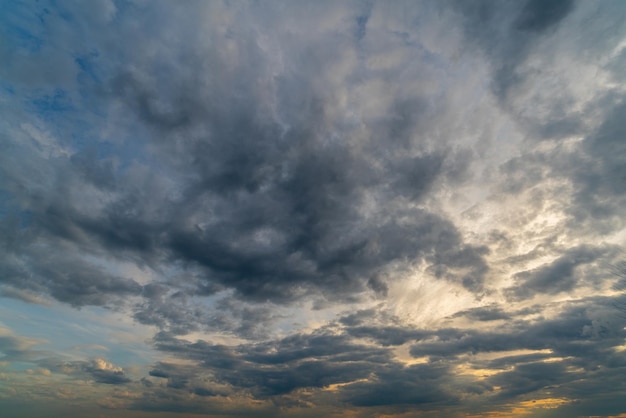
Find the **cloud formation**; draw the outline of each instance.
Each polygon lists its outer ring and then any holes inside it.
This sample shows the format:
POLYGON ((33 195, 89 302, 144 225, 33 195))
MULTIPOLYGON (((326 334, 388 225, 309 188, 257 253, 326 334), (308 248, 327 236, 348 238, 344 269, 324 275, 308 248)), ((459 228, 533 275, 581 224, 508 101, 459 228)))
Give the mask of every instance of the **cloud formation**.
POLYGON ((184 4, 100 0, 91 2, 7 2, 1 15, 0 100, 4 116, 0 131, 0 295, 9 302, 0 334, 0 358, 11 386, 21 389, 1 398, 17 416, 24 399, 75 399, 76 405, 134 416, 154 412, 265 416, 429 413, 441 415, 542 413, 547 416, 570 416, 575 405, 590 415, 610 416, 626 412, 620 376, 624 371, 623 263, 626 149, 624 139, 626 7, 619 1, 594 3, 573 0, 265 3, 191 2, 184 4), (45 329, 19 319, 59 314, 84 318, 85 324, 45 329), (65 354, 67 346, 100 346, 110 339, 106 358, 88 351, 65 354), (150 358, 120 349, 130 341, 150 351, 150 358), (50 381, 59 382, 58 393, 46 388, 50 381), (92 395, 76 382, 87 381, 92 395))

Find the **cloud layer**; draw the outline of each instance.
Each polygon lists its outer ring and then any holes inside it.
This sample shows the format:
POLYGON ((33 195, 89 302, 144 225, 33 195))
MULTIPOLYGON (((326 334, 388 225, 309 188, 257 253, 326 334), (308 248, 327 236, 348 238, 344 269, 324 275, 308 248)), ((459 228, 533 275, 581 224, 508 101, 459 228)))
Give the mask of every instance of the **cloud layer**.
MULTIPOLYGON (((574 410, 605 417, 626 412, 620 375, 624 372, 623 262, 626 148, 624 114, 625 8, 621 2, 586 3, 569 0, 297 3, 137 2, 105 1, 28 4, 16 1, 3 5, 0 88, 4 116, 0 133, 0 294, 27 317, 43 310, 65 309, 113 318, 152 336, 145 344, 154 360, 139 364, 121 355, 122 337, 102 351, 63 353, 57 347, 65 337, 4 324, 0 344, 9 384, 42 401, 72 396, 77 405, 136 417, 153 412, 271 416, 421 414, 468 416, 490 413, 570 417, 574 410), (59 382, 59 392, 48 391, 46 380, 59 382), (93 395, 77 388, 86 381, 93 395)), ((15 393, 0 399, 19 415, 25 398, 15 393)))

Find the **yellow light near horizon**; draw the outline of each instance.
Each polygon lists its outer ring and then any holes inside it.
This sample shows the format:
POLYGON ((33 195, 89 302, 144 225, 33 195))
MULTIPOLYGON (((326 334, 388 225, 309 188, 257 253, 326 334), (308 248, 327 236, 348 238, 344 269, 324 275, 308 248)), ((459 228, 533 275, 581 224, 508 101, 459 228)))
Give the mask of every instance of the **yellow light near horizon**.
POLYGON ((477 415, 467 414, 465 418, 513 418, 531 415, 535 413, 537 409, 555 409, 572 402, 573 400, 562 398, 545 398, 533 400, 523 401, 516 404, 512 404, 505 407, 510 410, 492 411, 477 415))

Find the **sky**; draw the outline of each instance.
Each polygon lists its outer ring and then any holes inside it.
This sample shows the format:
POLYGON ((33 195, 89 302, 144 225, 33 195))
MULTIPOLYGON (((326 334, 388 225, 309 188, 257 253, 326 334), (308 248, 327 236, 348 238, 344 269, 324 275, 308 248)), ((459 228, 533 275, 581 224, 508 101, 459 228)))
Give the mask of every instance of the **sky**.
POLYGON ((0 406, 3 418, 32 417, 442 417, 626 417, 626 2, 619 0, 225 1, 5 0, 0 3, 0 406))

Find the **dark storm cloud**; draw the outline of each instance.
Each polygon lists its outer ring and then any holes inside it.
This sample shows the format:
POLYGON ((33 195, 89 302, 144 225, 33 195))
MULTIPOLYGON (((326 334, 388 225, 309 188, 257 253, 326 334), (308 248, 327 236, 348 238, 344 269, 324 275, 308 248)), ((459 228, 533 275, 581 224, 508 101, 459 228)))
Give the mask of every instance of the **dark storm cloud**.
MULTIPOLYGON (((198 373, 207 373, 214 384, 226 384, 235 392, 244 390, 261 399, 285 396, 299 389, 323 388, 335 384, 346 384, 336 389, 341 401, 357 406, 428 405, 460 403, 467 394, 481 394, 489 397, 494 405, 505 405, 526 394, 540 394, 549 389, 553 396, 576 398, 584 390, 580 382, 591 374, 611 381, 626 365, 622 352, 615 349, 623 343, 625 320, 612 305, 615 298, 597 297, 564 304, 560 314, 552 319, 523 319, 530 314, 535 318, 538 311, 524 310, 508 314, 514 319, 493 330, 446 328, 429 330, 410 327, 391 327, 387 324, 375 325, 385 318, 379 311, 362 311, 345 317, 342 327, 332 332, 317 331, 310 334, 298 334, 270 342, 232 346, 217 345, 202 341, 192 343, 161 333, 154 339, 157 350, 196 362, 197 367, 157 364, 150 373, 153 378, 167 379, 168 386, 191 391, 198 373), (410 351, 413 356, 428 359, 426 363, 408 366, 395 360, 390 347, 412 343, 410 351), (470 368, 502 371, 484 380, 459 379, 454 368, 467 363, 470 368), (490 358, 481 359, 478 355, 486 353, 498 354, 490 358), (526 354, 519 354, 519 350, 533 350, 526 354), (373 326, 362 325, 369 319, 373 326)), ((497 309, 486 308, 489 320, 497 309)), ((604 389, 599 385, 593 393, 601 393, 604 389)))
POLYGON ((36 230, 16 230, 10 220, 0 225, 6 233, 2 244, 3 250, 0 283, 10 286, 5 295, 12 296, 11 288, 23 289, 32 292, 40 292, 47 293, 59 300, 75 306, 92 305, 104 306, 113 303, 126 296, 138 295, 141 289, 140 285, 133 280, 112 274, 97 266, 67 252, 75 247, 63 243, 55 248, 44 246, 28 245, 38 238, 36 230))
POLYGON ((356 406, 408 405, 429 404, 450 401, 465 392, 481 392, 487 389, 468 383, 457 384, 454 391, 450 390, 452 379, 450 367, 442 363, 423 364, 406 367, 393 359, 390 351, 386 348, 356 343, 350 336, 317 333, 295 335, 269 343, 246 344, 235 347, 218 346, 202 341, 191 343, 160 334, 155 340, 156 346, 159 350, 198 362, 198 367, 177 366, 161 363, 149 372, 151 376, 168 380, 166 385, 176 384, 179 389, 189 389, 199 370, 209 375, 214 384, 228 384, 235 392, 244 390, 259 399, 272 398, 278 399, 300 389, 320 389, 335 384, 350 383, 338 389, 340 400, 356 406))
POLYGON ((497 402, 519 396, 526 396, 531 393, 539 394, 546 397, 557 395, 567 399, 577 400, 571 405, 560 409, 550 416, 566 417, 572 414, 571 406, 575 408, 577 414, 603 413, 609 415, 619 413, 624 407, 620 393, 623 387, 620 377, 626 369, 626 363, 622 354, 618 351, 611 349, 605 349, 590 353, 585 357, 579 355, 572 358, 564 358, 557 361, 539 362, 534 361, 530 358, 517 363, 511 362, 507 371, 493 376, 487 379, 487 384, 499 386, 501 390, 495 394, 493 401, 497 402))
POLYGON ((2 247, 3 249, 0 283, 10 287, 3 293, 7 296, 21 295, 11 290, 16 288, 32 292, 41 292, 49 294, 58 300, 74 306, 92 305, 103 306, 117 303, 121 298, 139 294, 141 286, 134 280, 112 274, 101 268, 68 252, 76 247, 62 243, 55 248, 45 246, 27 245, 38 238, 36 230, 16 230, 10 221, 0 226, 6 232, 2 247))
MULTIPOLYGON (((284 395, 301 388, 321 388, 332 384, 349 382, 366 377, 371 373, 383 369, 391 360, 388 350, 354 343, 348 337, 324 334, 308 335, 295 335, 270 343, 248 344, 232 347, 211 344, 204 341, 190 343, 162 334, 155 339, 155 346, 159 350, 198 362, 199 366, 210 373, 218 383, 226 383, 236 388, 249 390, 257 397, 264 398, 269 396, 284 395)), ((149 373, 154 376, 170 379, 174 376, 178 382, 191 379, 182 376, 179 371, 173 373, 170 368, 159 365, 149 373)))
MULTIPOLYGON (((416 393, 423 391, 426 395, 424 402, 436 401, 442 394, 451 400, 463 393, 483 393, 496 404, 510 402, 520 395, 550 390, 552 394, 574 399, 604 392, 604 384, 596 387, 585 386, 590 392, 584 395, 579 382, 593 374, 595 379, 605 375, 609 381, 626 366, 624 355, 617 347, 621 346, 625 335, 623 327, 626 320, 613 305, 623 297, 618 295, 611 297, 593 297, 561 305, 561 313, 552 319, 537 316, 551 307, 537 307, 504 313, 496 308, 478 308, 455 315, 455 319, 465 317, 481 321, 504 317, 508 320, 499 324, 497 328, 467 328, 442 328, 431 330, 377 324, 381 317, 374 312, 356 313, 345 317, 343 331, 352 337, 373 342, 384 347, 411 344, 410 353, 417 358, 428 358, 423 370, 440 370, 439 377, 420 389, 420 380, 410 380, 417 385, 416 393), (464 382, 450 368, 447 372, 445 368, 463 364, 475 369, 490 369, 503 371, 484 381, 464 382), (368 317, 372 325, 365 325, 368 317), (521 354, 520 350, 532 350, 521 354), (489 352, 490 357, 481 357, 489 352)), ((384 380, 376 370, 377 380, 345 386, 346 393, 361 387, 371 387, 372 391, 358 398, 357 402, 384 403, 387 396, 376 397, 376 390, 380 390, 399 403, 419 403, 423 399, 408 392, 397 393, 391 390, 394 382, 407 374, 407 368, 391 372, 394 364, 390 362, 384 380)))
POLYGON ((502 388, 497 397, 507 398, 536 391, 544 388, 548 388, 559 383, 581 377, 568 375, 566 365, 559 362, 536 362, 538 363, 517 364, 512 372, 506 372, 489 379, 489 383, 496 385, 502 388))
MULTIPOLYGON (((437 271, 437 276, 455 280, 454 269, 469 267, 471 271, 461 279, 469 289, 479 290, 486 267, 481 257, 484 250, 463 246, 454 226, 438 216, 418 210, 405 214, 412 216, 404 226, 393 220, 372 228, 366 221, 359 221, 359 215, 354 211, 352 220, 347 214, 339 218, 332 208, 335 204, 347 206, 352 212, 351 203, 342 202, 338 195, 337 201, 324 202, 332 207, 312 214, 309 206, 304 213, 287 214, 283 217, 275 218, 276 211, 253 207, 259 204, 250 202, 252 207, 242 207, 245 212, 222 218, 220 224, 202 231, 192 230, 180 231, 172 237, 171 246, 177 257, 197 263, 211 272, 211 276, 224 285, 233 286, 244 296, 255 299, 289 300, 298 296, 296 292, 301 285, 304 289, 319 288, 330 298, 357 294, 363 290, 365 282, 384 290, 376 276, 384 273, 384 267, 393 261, 426 258, 437 271), (246 237, 252 238, 240 243, 236 242, 246 237)), ((332 199, 327 193, 323 200, 332 199)), ((300 207, 307 205, 303 200, 300 207)), ((291 206, 287 200, 284 205, 291 206)), ((245 197, 243 205, 248 203, 245 197)))
POLYGON ((528 0, 525 4, 520 15, 517 19, 516 24, 517 28, 528 31, 539 32, 543 31, 556 24, 570 13, 575 3, 574 0, 528 0))
MULTIPOLYGON (((471 155, 452 151, 443 144, 432 150, 421 143, 419 136, 434 108, 422 97, 396 99, 385 119, 371 121, 371 133, 358 133, 334 119, 333 74, 325 67, 342 57, 323 47, 332 38, 308 39, 310 53, 294 63, 299 71, 286 72, 268 83, 272 62, 248 31, 243 29, 227 42, 235 42, 237 65, 226 59, 221 45, 187 44, 185 39, 169 40, 195 63, 182 71, 179 62, 156 56, 164 70, 155 73, 153 62, 137 58, 131 65, 115 62, 96 99, 117 105, 132 122, 137 138, 112 158, 96 146, 73 149, 50 160, 21 146, 25 161, 46 167, 49 187, 29 192, 23 187, 25 172, 12 164, 5 167, 8 190, 32 213, 15 239, 34 234, 51 249, 60 241, 80 253, 145 264, 157 270, 165 264, 174 265, 195 277, 195 285, 180 291, 189 295, 205 295, 207 289, 235 288, 238 297, 251 301, 287 303, 314 292, 334 301, 357 301, 367 292, 385 295, 394 270, 407 269, 424 260, 434 276, 459 283, 472 292, 481 292, 488 267, 483 258, 488 248, 465 244, 456 226, 444 216, 416 206, 444 179, 458 177, 471 155), (377 133, 386 134, 381 145, 377 133), (371 214, 362 209, 371 204, 371 214)), ((54 298, 78 306, 88 304, 105 305, 111 300, 141 293, 138 285, 131 279, 108 276, 86 263, 73 265, 37 258, 27 244, 20 244, 25 251, 16 254, 20 261, 6 263, 23 272, 10 285, 50 293, 54 298)), ((185 296, 179 294, 181 303, 170 305, 149 298, 137 307, 137 320, 187 333, 205 319, 185 308, 185 296)), ((112 58, 126 53, 139 39, 126 44, 101 44, 101 54, 112 58)), ((168 297, 177 294, 174 285, 168 297)), ((194 19, 185 11, 184 19, 194 19)))
POLYGON ((446 365, 440 364, 424 364, 405 367, 395 365, 377 373, 377 378, 370 382, 358 382, 350 385, 342 391, 342 397, 348 402, 356 406, 420 405, 441 402, 449 405, 458 402, 458 396, 445 389, 450 371, 446 365))
MULTIPOLYGON (((183 213, 200 210, 199 201, 211 199, 214 203, 206 209, 215 216, 211 223, 170 229, 168 245, 176 257, 195 262, 211 271, 215 278, 237 288, 242 295, 253 298, 293 298, 293 284, 333 289, 332 294, 359 293, 366 282, 380 291, 385 288, 376 277, 387 264, 395 260, 419 258, 436 247, 437 267, 455 263, 461 267, 477 267, 463 279, 468 288, 479 289, 485 269, 480 249, 463 246, 453 225, 433 214, 416 210, 409 225, 400 227, 394 219, 380 219, 374 229, 359 211, 365 196, 372 193, 381 194, 388 200, 391 211, 400 208, 392 203, 397 196, 415 199, 423 195, 438 177, 443 159, 441 155, 426 155, 409 158, 392 155, 379 161, 375 155, 365 154, 344 141, 329 141, 323 138, 329 134, 324 100, 305 90, 296 92, 312 102, 301 110, 306 122, 285 132, 272 120, 258 120, 258 110, 251 109, 249 104, 236 102, 224 109, 202 97, 193 98, 203 116, 188 118, 189 125, 202 125, 207 131, 203 139, 190 138, 188 146, 179 147, 177 158, 169 162, 180 168, 187 160, 191 163, 188 177, 197 181, 187 184, 185 198, 181 203, 183 213)), ((154 97, 154 101, 167 101, 167 97, 154 97)))
MULTIPOLYGON (((578 372, 565 371, 570 368, 592 370, 602 367, 613 369, 624 367, 623 355, 615 351, 624 337, 624 319, 612 305, 613 298, 590 298, 566 308, 559 316, 551 320, 519 320, 503 325, 499 331, 487 331, 452 329, 444 329, 433 332, 430 336, 425 336, 411 347, 410 353, 414 356, 419 357, 428 356, 432 359, 450 359, 456 357, 461 360, 465 354, 492 353, 504 353, 500 357, 490 360, 481 360, 472 362, 475 368, 502 369, 515 365, 520 368, 511 372, 511 380, 516 376, 528 383, 511 384, 510 391, 532 391, 544 386, 543 380, 556 378, 565 388, 566 382, 577 381, 578 372), (537 362, 549 358, 557 358, 558 370, 562 371, 560 376, 549 376, 547 371, 544 378, 525 376, 529 371, 540 372, 543 362, 537 362), (550 350, 523 355, 515 354, 516 350, 550 350)), ((502 381, 508 379, 503 375, 494 378, 493 385, 500 386, 502 381)))

